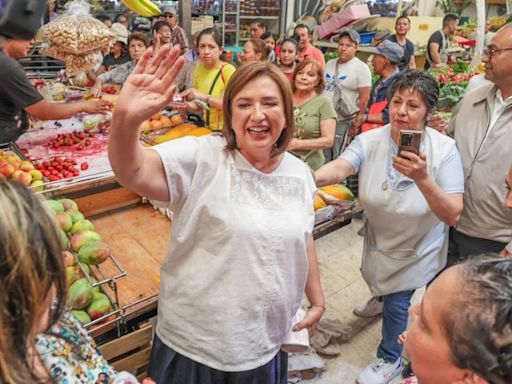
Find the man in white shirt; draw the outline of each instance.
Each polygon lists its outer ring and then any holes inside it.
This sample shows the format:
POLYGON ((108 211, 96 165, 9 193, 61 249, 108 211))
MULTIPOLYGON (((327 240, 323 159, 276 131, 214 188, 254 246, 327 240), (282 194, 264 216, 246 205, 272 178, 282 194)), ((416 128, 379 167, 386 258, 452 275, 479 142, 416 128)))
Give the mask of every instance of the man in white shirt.
POLYGON ((512 165, 512 100, 512 25, 508 25, 497 32, 484 52, 482 60, 485 64, 485 78, 493 83, 484 85, 467 92, 455 110, 447 132, 454 136, 461 155, 465 176, 464 208, 458 224, 451 232, 451 245, 448 266, 471 255, 489 252, 501 253, 512 239, 512 212, 504 206, 507 190, 504 178, 512 165))
POLYGON ((359 46, 360 38, 358 33, 350 29, 341 32, 339 36, 338 51, 339 58, 328 61, 325 68, 325 88, 324 93, 333 98, 333 103, 338 116, 334 144, 332 149, 324 150, 326 161, 336 159, 348 143, 348 139, 356 133, 361 125, 362 121, 362 116, 366 109, 371 89, 371 72, 367 64, 356 57, 356 53, 359 46))

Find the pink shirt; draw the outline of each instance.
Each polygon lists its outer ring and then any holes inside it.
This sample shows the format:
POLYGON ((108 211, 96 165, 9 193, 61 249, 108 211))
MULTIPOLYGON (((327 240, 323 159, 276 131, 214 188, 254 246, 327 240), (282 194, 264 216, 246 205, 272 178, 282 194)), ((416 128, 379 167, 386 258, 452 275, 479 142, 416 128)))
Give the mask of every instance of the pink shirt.
POLYGON ((320 63, 323 69, 325 68, 325 62, 323 54, 319 49, 315 47, 312 44, 308 44, 308 46, 304 51, 300 52, 299 53, 299 61, 301 61, 306 58, 311 58, 309 59, 315 60, 320 63))

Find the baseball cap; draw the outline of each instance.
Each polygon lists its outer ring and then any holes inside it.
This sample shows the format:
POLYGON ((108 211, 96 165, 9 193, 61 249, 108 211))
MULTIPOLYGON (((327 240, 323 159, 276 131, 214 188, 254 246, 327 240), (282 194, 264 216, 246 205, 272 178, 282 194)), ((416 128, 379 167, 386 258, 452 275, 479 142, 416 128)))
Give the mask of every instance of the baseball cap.
POLYGON ((345 36, 347 36, 356 44, 360 44, 360 37, 359 33, 351 29, 347 29, 339 33, 338 39, 339 38, 340 39, 345 36))
POLYGON ((171 7, 164 7, 162 10, 162 15, 168 14, 177 15, 177 12, 175 8, 171 7))
POLYGON ((404 54, 404 49, 396 43, 392 42, 388 40, 384 40, 384 41, 377 46, 378 47, 373 47, 369 48, 371 53, 383 56, 390 60, 392 63, 397 64, 399 63, 404 54))
POLYGON ((125 26, 119 23, 113 23, 110 29, 111 31, 115 36, 115 41, 119 41, 127 45, 128 31, 125 26))

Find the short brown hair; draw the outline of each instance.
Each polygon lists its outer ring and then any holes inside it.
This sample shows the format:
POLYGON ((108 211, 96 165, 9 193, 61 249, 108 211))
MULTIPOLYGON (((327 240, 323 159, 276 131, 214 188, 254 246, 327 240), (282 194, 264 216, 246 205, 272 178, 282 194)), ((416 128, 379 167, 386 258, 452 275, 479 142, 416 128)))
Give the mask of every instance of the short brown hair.
POLYGON ((271 156, 274 157, 286 151, 286 149, 292 138, 295 127, 292 98, 293 97, 289 82, 287 78, 278 67, 273 64, 266 62, 249 62, 241 65, 234 74, 229 81, 223 97, 223 102, 224 124, 223 133, 227 141, 226 151, 233 151, 237 148, 236 137, 232 125, 232 120, 234 117, 232 111, 232 103, 236 95, 240 93, 245 87, 247 83, 259 77, 267 77, 274 81, 280 90, 284 106, 284 112, 286 124, 272 151, 271 156))
POLYGON ((310 59, 306 58, 297 65, 294 71, 292 81, 292 89, 294 93, 296 91, 295 82, 296 77, 298 72, 304 69, 308 65, 312 65, 312 70, 316 72, 319 79, 319 84, 315 87, 315 91, 319 94, 322 93, 325 87, 324 72, 322 66, 315 60, 310 59))
POLYGON ((149 39, 146 33, 142 32, 133 32, 129 35, 128 40, 128 46, 129 46, 131 41, 133 40, 137 40, 143 42, 146 48, 149 47, 150 44, 149 39))

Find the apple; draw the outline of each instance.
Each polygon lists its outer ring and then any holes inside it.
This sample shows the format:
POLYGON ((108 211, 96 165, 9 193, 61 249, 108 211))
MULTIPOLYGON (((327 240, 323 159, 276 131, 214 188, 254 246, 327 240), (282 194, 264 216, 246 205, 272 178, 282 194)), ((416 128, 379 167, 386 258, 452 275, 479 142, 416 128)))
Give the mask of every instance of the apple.
POLYGON ((12 179, 19 182, 23 185, 27 187, 29 186, 32 180, 32 176, 28 173, 24 172, 20 170, 16 170, 12 175, 12 179))
POLYGON ((30 172, 30 171, 35 169, 33 164, 29 161, 22 161, 20 166, 19 169, 25 172, 30 172))
POLYGON ((41 180, 42 180, 43 176, 42 172, 38 170, 34 169, 33 169, 29 171, 29 173, 32 177, 32 180, 36 181, 41 180))
POLYGON ((44 183, 42 180, 34 180, 30 185, 31 190, 35 192, 41 192, 45 190, 44 183))
POLYGON ((16 161, 17 162, 22 160, 15 154, 10 154, 6 156, 5 157, 5 158, 9 164, 13 165, 16 161))
POLYGON ((0 169, 3 165, 8 164, 9 164, 5 158, 1 157, 0 158, 0 169))
POLYGON ((8 177, 12 175, 15 171, 15 169, 11 164, 7 163, 0 167, 0 173, 4 174, 3 175, 3 176, 8 177))

